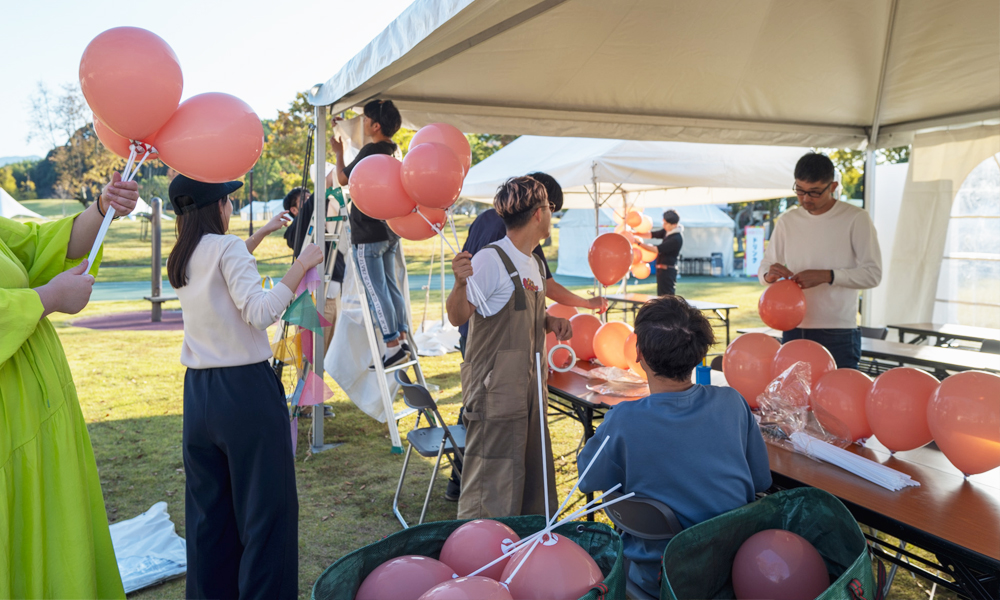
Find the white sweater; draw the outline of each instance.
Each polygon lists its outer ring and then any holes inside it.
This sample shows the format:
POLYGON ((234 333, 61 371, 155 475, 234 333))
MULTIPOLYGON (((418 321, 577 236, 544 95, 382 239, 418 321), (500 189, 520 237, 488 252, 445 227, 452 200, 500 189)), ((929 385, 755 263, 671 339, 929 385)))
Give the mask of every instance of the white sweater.
POLYGON ((180 362, 189 368, 202 369, 246 365, 268 360, 272 354, 265 329, 278 320, 293 298, 293 292, 284 284, 278 282, 270 292, 263 289, 255 260, 241 239, 233 235, 206 234, 199 242, 186 267, 187 284, 175 290, 182 306, 184 325, 184 339, 180 362))
POLYGON ((858 290, 876 287, 882 278, 881 255, 875 228, 867 212, 845 202, 837 201, 829 211, 820 215, 813 215, 798 207, 789 210, 778 219, 758 272, 761 283, 767 285, 763 278, 773 263, 783 264, 794 273, 812 269, 834 270, 833 284, 824 284, 804 290, 807 304, 806 314, 800 326, 805 329, 840 328, 857 328, 858 290))

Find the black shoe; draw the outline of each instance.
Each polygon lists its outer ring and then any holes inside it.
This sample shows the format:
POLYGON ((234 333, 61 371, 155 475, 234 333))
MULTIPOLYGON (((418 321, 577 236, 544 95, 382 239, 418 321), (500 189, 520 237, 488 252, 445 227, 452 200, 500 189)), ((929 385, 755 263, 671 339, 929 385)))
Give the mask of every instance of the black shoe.
POLYGON ((404 352, 405 352, 412 357, 413 353, 409 345, 406 341, 402 341, 404 342, 401 342, 400 346, 404 352))
POLYGON ((451 502, 457 502, 459 499, 459 493, 453 491, 450 489, 444 493, 444 500, 451 502))
MULTIPOLYGON (((399 348, 396 352, 387 357, 382 359, 383 368, 387 369, 406 361, 410 355, 401 348, 399 348)), ((369 367, 369 370, 374 370, 375 368, 374 364, 369 367)))

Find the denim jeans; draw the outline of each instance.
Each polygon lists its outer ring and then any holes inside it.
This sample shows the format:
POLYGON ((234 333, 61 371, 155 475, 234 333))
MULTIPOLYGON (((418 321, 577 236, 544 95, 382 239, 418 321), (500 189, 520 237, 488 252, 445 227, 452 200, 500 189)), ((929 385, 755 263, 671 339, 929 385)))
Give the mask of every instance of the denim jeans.
POLYGON ((368 244, 358 244, 355 248, 354 256, 360 279, 366 289, 369 306, 375 322, 382 334, 384 343, 398 339, 400 332, 407 332, 406 304, 396 280, 396 257, 398 250, 398 239, 368 244))
POLYGON ((803 329, 797 328, 783 333, 782 343, 797 339, 806 339, 814 341, 825 347, 832 355, 838 368, 844 368, 857 369, 861 354, 861 333, 859 328, 847 329, 803 329))

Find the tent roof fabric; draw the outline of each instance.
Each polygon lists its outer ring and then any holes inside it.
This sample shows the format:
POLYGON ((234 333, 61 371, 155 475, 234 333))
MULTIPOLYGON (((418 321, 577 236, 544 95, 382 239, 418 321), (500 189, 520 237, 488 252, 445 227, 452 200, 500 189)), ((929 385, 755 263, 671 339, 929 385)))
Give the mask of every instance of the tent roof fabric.
POLYGON ((331 105, 336 113, 376 97, 393 98, 410 127, 444 120, 465 131, 478 132, 821 147, 864 147, 873 128, 878 128, 877 148, 906 145, 918 129, 1000 119, 1000 69, 996 69, 1000 36, 1000 4, 994 0, 845 0, 830 2, 717 0, 709 3, 679 0, 417 0, 326 83, 313 88, 308 98, 313 105, 331 105))
POLYGON ((5 190, 0 187, 0 217, 11 218, 19 216, 33 218, 44 218, 37 213, 26 208, 18 202, 5 190))
MULTIPOLYGON (((497 187, 510 177, 540 171, 551 174, 564 189, 566 208, 593 208, 593 181, 609 185, 600 187, 602 197, 613 189, 625 193, 629 205, 640 207, 663 207, 750 201, 790 196, 795 162, 810 149, 794 147, 706 144, 675 142, 653 142, 605 139, 522 136, 470 169, 464 183, 462 196, 477 201, 491 203, 497 187)), ((620 198, 611 204, 622 204, 620 198)))

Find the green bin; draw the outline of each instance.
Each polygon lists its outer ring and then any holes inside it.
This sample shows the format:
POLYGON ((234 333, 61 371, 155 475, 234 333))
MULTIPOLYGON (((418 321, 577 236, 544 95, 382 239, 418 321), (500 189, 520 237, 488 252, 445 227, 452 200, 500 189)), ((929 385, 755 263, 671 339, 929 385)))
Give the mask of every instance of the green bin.
POLYGON ((682 531, 670 541, 664 552, 661 568, 661 600, 730 599, 735 598, 731 576, 732 564, 738 549, 752 535, 765 529, 784 529, 800 535, 814 545, 824 560, 833 583, 817 600, 853 600, 852 590, 866 598, 874 598, 876 593, 871 561, 864 536, 850 512, 835 496, 816 488, 797 488, 776 493, 682 531))
MULTIPOLYGON (((353 600, 362 582, 377 566, 394 557, 405 555, 421 555, 438 558, 446 538, 467 520, 454 520, 422 524, 400 531, 342 557, 325 570, 313 585, 312 600, 353 600)), ((605 577, 603 585, 594 588, 580 600, 625 600, 625 575, 623 569, 622 543, 618 534, 610 527, 600 522, 570 522, 555 529, 556 533, 567 537, 577 543, 593 557, 605 577)), ((519 536, 524 537, 541 530, 546 522, 544 516, 530 515, 495 519, 512 528, 519 536)))

